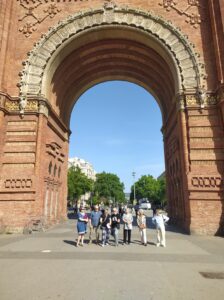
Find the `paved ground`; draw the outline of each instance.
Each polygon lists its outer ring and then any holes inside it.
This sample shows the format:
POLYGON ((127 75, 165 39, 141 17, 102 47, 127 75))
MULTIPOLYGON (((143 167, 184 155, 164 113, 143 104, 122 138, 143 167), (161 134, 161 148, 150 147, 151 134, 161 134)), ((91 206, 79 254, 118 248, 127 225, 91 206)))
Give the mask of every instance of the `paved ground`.
POLYGON ((86 245, 82 248, 76 248, 74 242, 76 237, 75 220, 72 219, 43 233, 36 233, 28 236, 20 235, 0 235, 0 300, 43 300, 47 299, 60 300, 102 300, 118 299, 133 300, 131 299, 152 300, 174 299, 181 300, 224 300, 224 239, 217 237, 204 237, 190 236, 176 232, 174 228, 167 228, 167 248, 156 248, 155 243, 155 229, 148 229, 148 247, 139 244, 139 234, 136 227, 133 231, 133 245, 114 247, 112 241, 110 246, 102 248, 96 245, 86 245), (202 276, 199 272, 209 272, 216 276, 223 276, 223 279, 209 279, 202 276))

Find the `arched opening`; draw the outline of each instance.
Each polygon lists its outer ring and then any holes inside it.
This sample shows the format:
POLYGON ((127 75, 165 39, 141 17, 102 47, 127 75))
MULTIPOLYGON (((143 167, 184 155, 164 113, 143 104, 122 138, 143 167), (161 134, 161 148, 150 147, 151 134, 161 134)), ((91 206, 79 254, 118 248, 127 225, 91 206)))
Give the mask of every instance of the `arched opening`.
POLYGON ((190 219, 187 217, 188 208, 184 198, 183 175, 182 169, 184 164, 179 147, 180 143, 180 126, 177 114, 176 97, 181 87, 179 71, 173 58, 155 38, 147 35, 144 31, 125 26, 116 27, 103 25, 98 28, 94 28, 78 35, 77 38, 64 45, 63 51, 53 55, 48 64, 43 77, 43 91, 46 95, 51 106, 62 122, 69 128, 70 119, 72 110, 76 102, 83 93, 97 84, 110 80, 118 80, 127 81, 139 85, 153 95, 159 106, 162 114, 165 151, 171 153, 165 156, 167 169, 171 165, 172 170, 171 174, 167 173, 167 183, 169 187, 168 198, 173 200, 169 207, 171 216, 174 222, 186 228, 190 225, 185 225, 185 221, 190 219), (176 168, 176 161, 179 162, 180 167, 178 175, 176 168), (177 176, 181 176, 180 182, 177 183, 177 176))
POLYGON ((76 157, 85 159, 92 164, 95 170, 99 173, 103 171, 116 174, 124 184, 126 193, 130 193, 130 189, 133 184, 132 173, 134 169, 136 173, 135 181, 144 175, 151 175, 156 178, 163 173, 165 168, 164 161, 163 136, 161 132, 162 122, 162 118, 160 109, 154 98, 146 90, 135 84, 124 81, 108 81, 91 88, 81 96, 74 106, 70 121, 70 129, 72 133, 70 137, 69 154, 70 158, 76 157))
MULTIPOLYGON (((104 27, 88 32, 76 39, 74 45, 69 43, 69 53, 58 66, 58 56, 53 60, 47 74, 52 74, 51 82, 48 83, 47 96, 50 102, 65 124, 68 125, 71 111, 74 104, 81 94, 94 85, 109 80, 127 80, 143 87, 151 93, 157 101, 161 109, 164 121, 167 117, 169 109, 175 99, 178 88, 178 78, 175 67, 170 58, 153 40, 148 40, 148 43, 144 43, 144 33, 128 28, 123 28, 117 29, 104 27)), ((48 77, 49 82, 51 77, 48 77)))

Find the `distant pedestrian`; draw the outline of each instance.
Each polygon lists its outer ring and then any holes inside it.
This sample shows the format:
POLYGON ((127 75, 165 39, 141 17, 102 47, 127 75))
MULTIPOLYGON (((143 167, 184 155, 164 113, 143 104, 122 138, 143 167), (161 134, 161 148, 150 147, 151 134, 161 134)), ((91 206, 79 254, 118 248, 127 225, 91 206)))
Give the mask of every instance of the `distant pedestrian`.
POLYGON ((89 240, 89 244, 93 243, 92 242, 92 236, 93 232, 95 232, 96 244, 100 243, 99 242, 99 230, 100 220, 102 213, 99 209, 99 207, 98 205, 94 205, 93 210, 90 214, 89 222, 90 228, 89 240))
POLYGON ((79 245, 82 246, 84 245, 84 237, 87 231, 88 215, 86 213, 84 208, 80 206, 78 214, 77 228, 78 234, 78 238, 76 246, 78 247, 79 245), (81 241, 81 245, 80 243, 81 241))
POLYGON ((132 227, 133 217, 131 212, 130 212, 129 208, 126 208, 125 213, 123 215, 123 219, 122 217, 124 224, 123 239, 123 243, 125 244, 129 244, 130 246, 131 240, 131 235, 132 227))
POLYGON ((104 247, 105 245, 109 245, 109 241, 111 226, 111 218, 109 213, 109 209, 107 208, 105 208, 104 212, 100 219, 100 221, 102 232, 102 241, 101 246, 104 247))
POLYGON ((121 222, 120 216, 118 212, 117 208, 113 208, 111 216, 111 233, 114 237, 115 241, 115 246, 118 246, 119 233, 120 225, 120 220, 121 222))
POLYGON ((139 228, 141 239, 142 244, 145 246, 147 246, 147 242, 146 227, 146 217, 143 210, 141 208, 138 212, 137 220, 137 224, 139 228))
POLYGON ((136 216, 136 219, 138 217, 139 205, 137 203, 134 207, 135 212, 136 216))
POLYGON ((159 246, 166 247, 165 229, 165 224, 169 219, 170 218, 166 216, 161 209, 157 209, 156 212, 155 216, 153 216, 152 221, 155 226, 156 226, 157 234, 157 241, 156 246, 159 247, 159 246))

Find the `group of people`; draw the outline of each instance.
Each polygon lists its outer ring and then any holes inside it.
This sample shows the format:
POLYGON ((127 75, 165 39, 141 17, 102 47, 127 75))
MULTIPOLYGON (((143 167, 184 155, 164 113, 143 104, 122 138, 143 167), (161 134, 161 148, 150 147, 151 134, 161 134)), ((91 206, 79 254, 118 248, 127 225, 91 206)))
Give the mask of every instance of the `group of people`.
MULTIPOLYGON (((109 239, 111 234, 114 238, 114 243, 116 247, 119 245, 119 232, 122 222, 123 224, 123 244, 126 245, 126 244, 130 245, 131 241, 131 236, 133 225, 133 216, 131 210, 127 207, 121 217, 116 207, 112 208, 111 215, 108 208, 106 208, 102 211, 100 210, 98 205, 95 205, 93 209, 89 215, 85 212, 85 207, 80 207, 78 214, 77 226, 78 236, 76 246, 83 246, 84 242, 84 237, 87 232, 87 227, 89 223, 89 243, 92 244, 93 233, 95 236, 96 243, 103 247, 109 245, 109 239), (100 230, 102 230, 102 237, 100 242, 100 230)), ((164 214, 162 210, 157 209, 152 219, 153 224, 156 226, 157 234, 157 241, 156 246, 159 247, 159 246, 166 247, 165 230, 165 225, 169 218, 164 214)), ((147 226, 146 217, 143 210, 141 208, 137 214, 137 224, 139 229, 141 240, 142 245, 147 246, 147 239, 146 230, 147 226)))

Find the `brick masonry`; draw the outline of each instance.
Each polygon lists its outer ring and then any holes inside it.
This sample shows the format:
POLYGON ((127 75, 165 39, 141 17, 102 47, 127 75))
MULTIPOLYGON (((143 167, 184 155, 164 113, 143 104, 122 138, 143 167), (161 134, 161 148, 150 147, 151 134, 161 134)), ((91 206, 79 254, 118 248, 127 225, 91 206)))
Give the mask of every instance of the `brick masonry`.
POLYGON ((35 220, 39 220, 46 227, 66 218, 66 187, 70 113, 75 102, 83 92, 95 84, 106 80, 117 79, 127 80, 143 86, 154 95, 160 106, 163 118, 163 127, 169 211, 172 221, 192 233, 207 234, 224 234, 223 165, 224 161, 223 116, 224 89, 223 85, 224 43, 223 45, 224 0, 192 0, 120 1, 38 0, 0 0, 0 125, 1 129, 0 144, 0 227, 7 231, 20 231, 32 225, 35 220))

